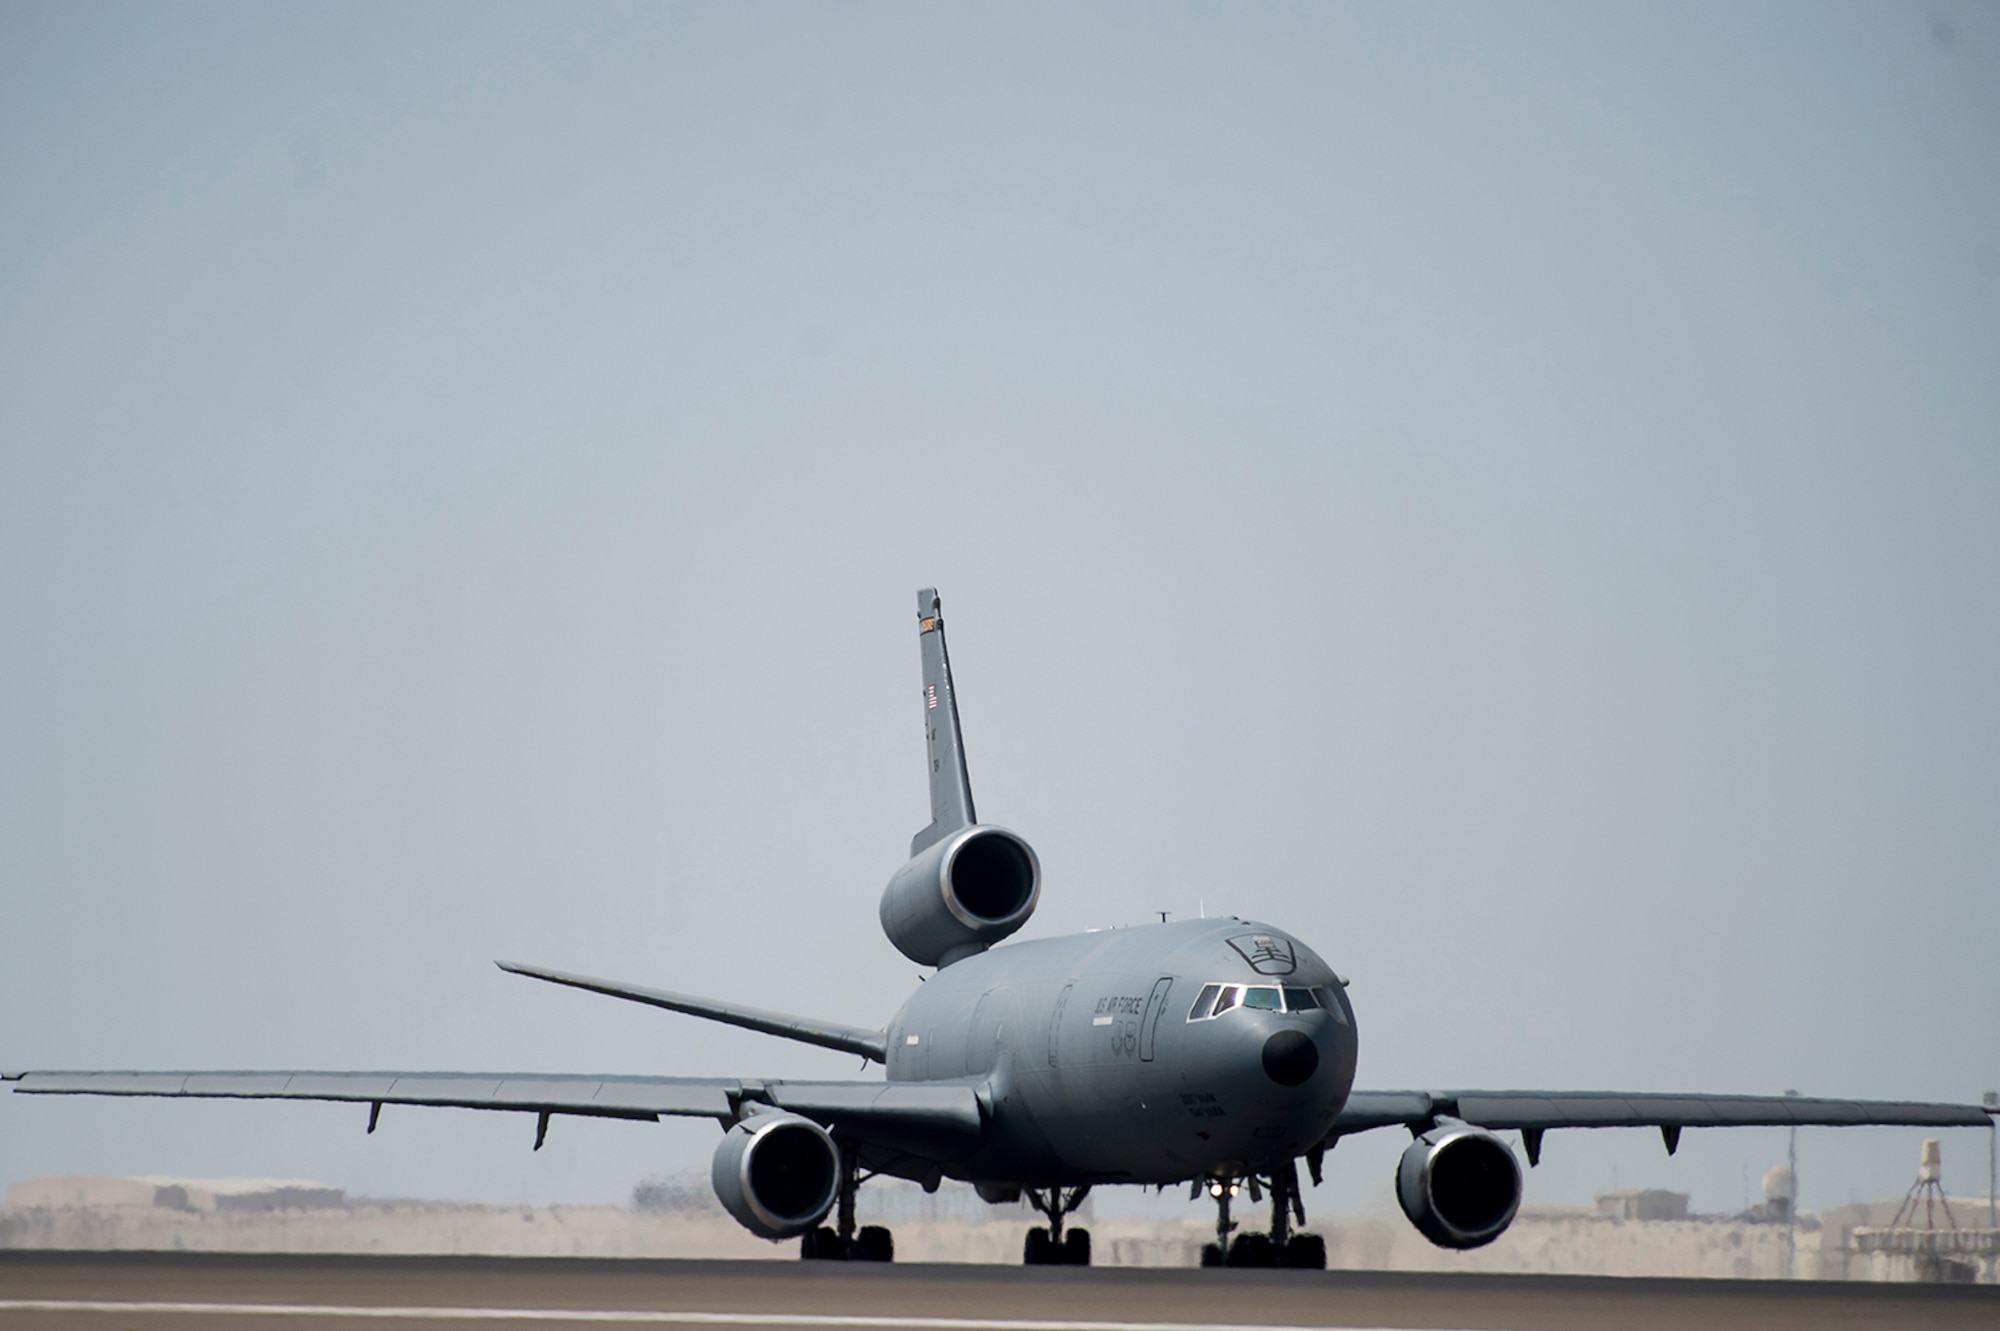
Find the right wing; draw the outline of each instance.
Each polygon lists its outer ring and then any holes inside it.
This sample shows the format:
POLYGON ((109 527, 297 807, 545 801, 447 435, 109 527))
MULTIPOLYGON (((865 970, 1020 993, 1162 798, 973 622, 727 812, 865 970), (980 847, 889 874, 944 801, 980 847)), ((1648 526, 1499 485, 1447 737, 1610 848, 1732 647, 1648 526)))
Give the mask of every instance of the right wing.
POLYGON ((876 1063, 886 1063, 886 1036, 884 1032, 661 990, 499 960, 495 964, 507 972, 709 1019, 714 1021, 861 1056, 876 1063))
POLYGON ((158 1072, 94 1071, 33 1071, 0 1075, 23 1094, 154 1096, 180 1098, 296 1099, 526 1111, 652 1120, 664 1115, 711 1117, 733 1122, 742 1092, 741 1082, 717 1079, 418 1072, 231 1071, 158 1072))
POLYGON ((0 1074, 16 1093, 251 1099, 300 1099, 371 1104, 370 1131, 381 1104, 435 1106, 646 1120, 667 1116, 711 1117, 726 1127, 762 1106, 790 1111, 861 1139, 967 1145, 977 1141, 983 1126, 982 1112, 972 1083, 811 1082, 518 1073, 250 1071, 31 1071, 0 1074))

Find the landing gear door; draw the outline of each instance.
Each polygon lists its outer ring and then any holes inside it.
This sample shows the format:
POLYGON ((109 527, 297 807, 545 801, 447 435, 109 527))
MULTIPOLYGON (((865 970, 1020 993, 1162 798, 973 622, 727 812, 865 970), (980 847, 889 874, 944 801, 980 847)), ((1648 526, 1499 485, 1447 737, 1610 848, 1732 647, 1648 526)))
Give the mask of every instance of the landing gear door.
POLYGON ((1157 1025, 1165 1009, 1168 992, 1171 986, 1171 977, 1161 977, 1155 982, 1142 1016, 1140 1028, 1139 1053, 1141 1061, 1153 1062, 1155 1051, 1155 1033, 1157 1025))

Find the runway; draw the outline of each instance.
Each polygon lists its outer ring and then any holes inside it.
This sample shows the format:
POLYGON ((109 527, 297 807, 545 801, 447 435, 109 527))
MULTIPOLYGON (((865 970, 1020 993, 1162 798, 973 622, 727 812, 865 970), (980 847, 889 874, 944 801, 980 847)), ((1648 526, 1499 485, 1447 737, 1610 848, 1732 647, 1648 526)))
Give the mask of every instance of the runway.
POLYGON ((44 1252, 0 1251, 0 1325, 12 1331, 182 1331, 211 1325, 230 1331, 307 1331, 335 1327, 437 1331, 442 1327, 664 1326, 815 1331, 1302 1331, 1332 1328, 1428 1328, 1455 1331, 1580 1331, 1584 1328, 1757 1328, 1991 1328, 2000 1324, 2000 1287, 1938 1286, 1361 1272, 1024 1268, 1011 1267, 545 1259, 44 1252))

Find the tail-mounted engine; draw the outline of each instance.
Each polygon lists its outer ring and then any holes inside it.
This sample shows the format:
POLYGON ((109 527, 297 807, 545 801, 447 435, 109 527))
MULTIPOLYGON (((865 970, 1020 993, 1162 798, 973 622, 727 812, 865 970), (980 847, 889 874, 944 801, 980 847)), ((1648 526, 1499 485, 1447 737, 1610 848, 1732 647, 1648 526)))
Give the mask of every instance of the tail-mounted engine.
POLYGON ((1450 1120, 1415 1139, 1402 1157, 1397 1172, 1397 1196, 1405 1215, 1436 1246, 1468 1250, 1495 1240, 1513 1221, 1522 1195, 1522 1174, 1511 1149, 1493 1133, 1477 1127, 1450 1120))
POLYGON ((712 1185, 723 1207, 739 1223, 762 1238, 777 1240, 800 1234, 818 1224, 836 1202, 841 1170, 840 1152, 828 1133, 813 1121, 788 1113, 763 1113, 741 1121, 729 1130, 712 1159, 712 1185))
POLYGON ((1039 900, 1040 862, 1027 842, 1012 832, 993 825, 973 825, 947 835, 918 853, 891 878, 880 904, 880 921, 890 941, 907 957, 921 965, 942 966, 982 950, 1016 932, 1029 920, 1039 900))
POLYGON ((1025 925, 1039 901, 1040 865, 1032 848, 1017 835, 999 827, 979 823, 973 805, 939 600, 934 588, 918 592, 919 631, 924 683, 923 698, 932 821, 912 839, 911 858, 891 879, 881 899, 880 917, 886 936, 907 957, 921 965, 941 966, 982 951, 1025 925))

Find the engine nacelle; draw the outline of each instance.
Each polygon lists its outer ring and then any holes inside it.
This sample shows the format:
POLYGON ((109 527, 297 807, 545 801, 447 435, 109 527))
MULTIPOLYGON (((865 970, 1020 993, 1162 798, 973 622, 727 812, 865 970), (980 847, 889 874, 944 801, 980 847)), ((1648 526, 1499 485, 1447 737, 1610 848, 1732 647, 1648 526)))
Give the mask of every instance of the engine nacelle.
POLYGON ((940 966, 977 952, 1013 934, 1026 923, 1038 903, 1040 882, 1039 860, 1025 839, 996 825, 975 825, 951 834, 914 857, 892 877, 881 899, 880 918, 887 937, 905 956, 921 965, 940 966))
POLYGON ((829 1134, 817 1124, 797 1115, 776 1112, 754 1115, 730 1128, 712 1159, 712 1185, 724 1209, 743 1226, 761 1237, 775 1240, 797 1235, 817 1225, 836 1202, 841 1170, 840 1154, 829 1134))
POLYGON ((1400 1160, 1397 1172, 1397 1195, 1403 1211, 1417 1229, 1436 1246, 1469 1250, 1493 1241, 1510 1225, 1520 1205, 1523 1177, 1512 1150, 1492 1132, 1460 1122, 1447 1121, 1415 1139, 1400 1160))

